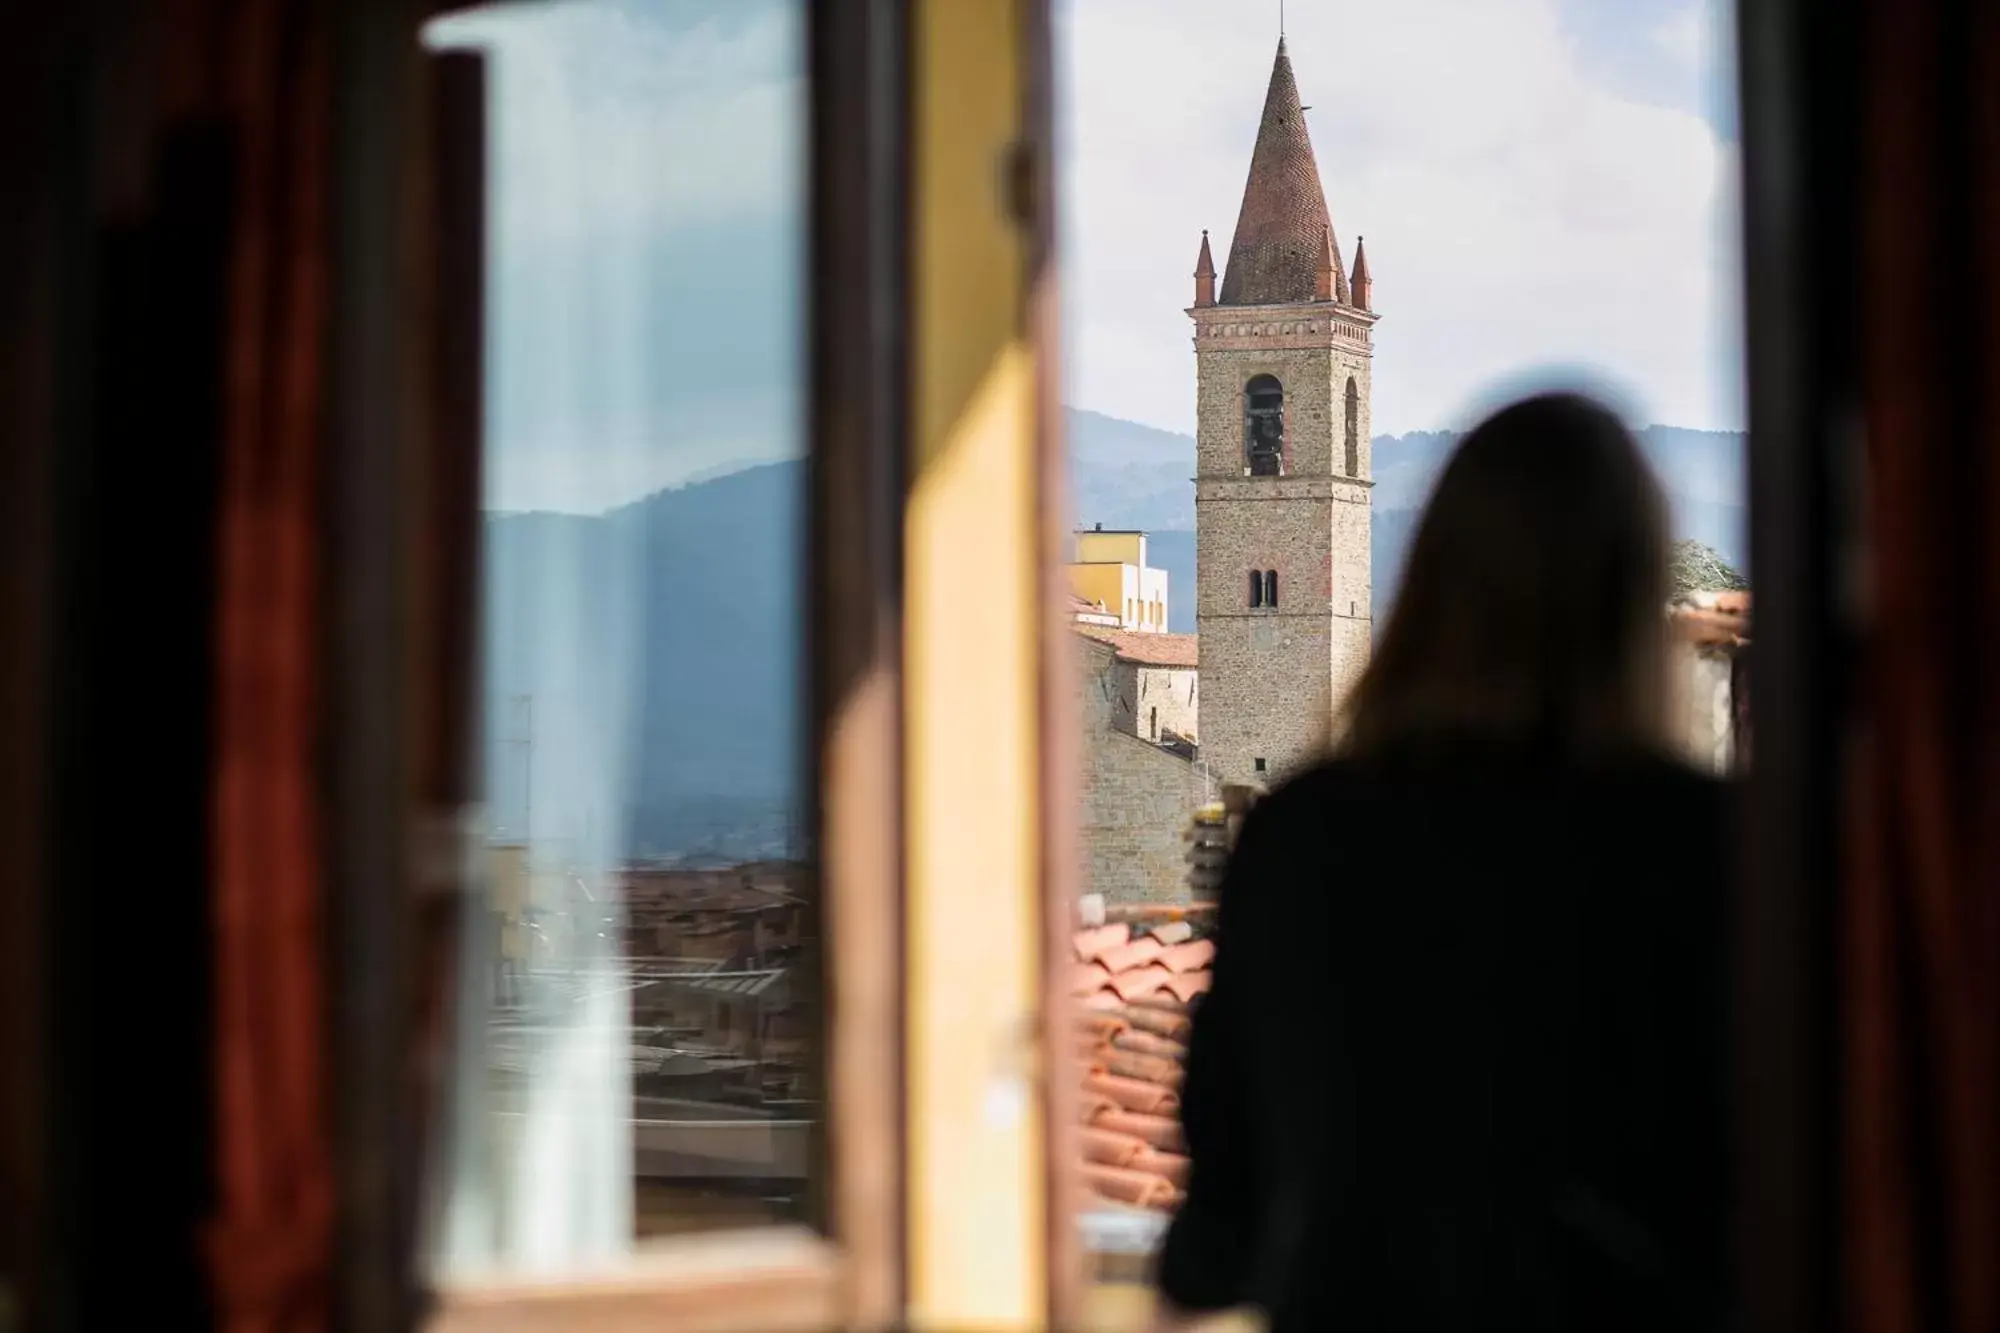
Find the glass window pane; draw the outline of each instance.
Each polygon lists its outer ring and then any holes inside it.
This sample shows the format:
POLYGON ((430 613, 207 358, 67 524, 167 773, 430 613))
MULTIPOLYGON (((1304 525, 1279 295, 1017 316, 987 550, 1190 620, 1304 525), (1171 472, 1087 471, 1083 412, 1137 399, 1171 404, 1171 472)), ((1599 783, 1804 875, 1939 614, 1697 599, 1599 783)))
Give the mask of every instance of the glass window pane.
POLYGON ((488 911, 476 913, 467 944, 462 1051, 442 1246, 446 1269, 568 1270, 617 1258, 640 1236, 807 1217, 821 1095, 812 885, 802 840, 805 142, 803 7, 797 0, 581 0, 463 10, 430 24, 427 46, 483 50, 488 63, 488 226, 483 709, 488 911))

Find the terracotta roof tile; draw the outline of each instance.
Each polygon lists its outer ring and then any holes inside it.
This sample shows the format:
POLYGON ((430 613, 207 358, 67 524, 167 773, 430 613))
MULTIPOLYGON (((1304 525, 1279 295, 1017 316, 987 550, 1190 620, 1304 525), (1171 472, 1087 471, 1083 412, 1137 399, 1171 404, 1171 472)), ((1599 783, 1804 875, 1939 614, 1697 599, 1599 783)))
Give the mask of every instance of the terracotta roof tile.
POLYGON ((1095 1127, 1133 1135, 1160 1149, 1177 1152, 1185 1152, 1185 1140, 1179 1120, 1171 1115, 1127 1111, 1114 1105, 1097 1110, 1087 1121, 1095 1127))
POLYGON ((1165 951, 1161 941, 1150 935, 1144 935, 1107 950, 1097 956, 1097 961, 1116 975, 1158 960, 1165 951))
POLYGON ((1076 624, 1071 627, 1077 633, 1111 647, 1119 658, 1136 664, 1177 668, 1194 668, 1198 666, 1197 635, 1117 630, 1088 624, 1076 624))
POLYGON ((1179 1097, 1174 1091, 1140 1080, 1107 1073, 1085 1075, 1084 1091, 1108 1097, 1124 1110, 1150 1114, 1172 1114, 1179 1109, 1179 1097))
POLYGON ((1071 988, 1072 994, 1083 996, 1090 995, 1110 983, 1113 974, 1101 962, 1077 963, 1072 970, 1071 988))
POLYGON ((1670 622, 1678 637, 1700 649, 1734 650, 1747 646, 1751 638, 1751 614, 1750 593, 1729 591, 1693 594, 1671 606, 1668 611, 1670 622))
POLYGON ((1082 1016, 1078 1023, 1079 1028, 1099 1040, 1114 1041, 1127 1035, 1128 1024, 1122 1019, 1112 1015, 1092 1013, 1082 1016))
POLYGON ((1159 961, 1172 972, 1181 973, 1198 971, 1211 966, 1215 951, 1213 941, 1206 939, 1194 939, 1172 945, 1160 951, 1159 961))
POLYGON ((1084 1169, 1085 1182, 1096 1192, 1108 1198, 1141 1207, 1167 1208, 1179 1203, 1180 1192, 1163 1178, 1143 1171, 1087 1163, 1084 1169))
POLYGON ((1122 911, 1120 905, 1106 905, 1105 915, 1127 917, 1113 925, 1081 929, 1073 936, 1078 957, 1092 960, 1077 967, 1078 990, 1088 988, 1076 1017, 1072 1067, 1081 1087, 1086 1184, 1100 1197, 1136 1207, 1167 1211, 1177 1205, 1186 1186, 1188 1165, 1178 1118, 1179 1090, 1184 1080, 1189 1009, 1211 985, 1214 947, 1184 910, 1122 911))
POLYGON ((1113 974, 1107 984, 1112 991, 1129 1004, 1140 1002, 1169 986, 1176 975, 1163 966, 1150 964, 1113 974))
POLYGON ((1074 939, 1076 955, 1081 960, 1087 962, 1100 959, 1106 951, 1127 944, 1131 938, 1131 927, 1123 922, 1089 928, 1076 932, 1074 939))
POLYGON ((1144 1031, 1120 1030, 1110 1037, 1113 1049, 1167 1057, 1179 1061, 1185 1061, 1187 1048, 1182 1043, 1144 1031))
POLYGON ((1126 1166, 1142 1154, 1157 1154, 1158 1150, 1138 1136, 1087 1124, 1082 1130, 1082 1139, 1086 1161, 1103 1165, 1126 1166))
MULTIPOLYGON (((1086 1091, 1080 1100, 1081 1117, 1086 1125, 1098 1124, 1110 1128, 1112 1117, 1128 1114, 1112 1099, 1105 1095, 1086 1091)), ((1128 1132, 1138 1132, 1128 1128, 1128 1132)))
POLYGON ((1102 1066, 1105 1072, 1152 1083, 1168 1089, 1178 1091, 1185 1074, 1179 1060, 1160 1055, 1118 1050, 1113 1048, 1101 1053, 1102 1066))
POLYGON ((1190 1027, 1189 1019, 1185 1015, 1171 1011, 1121 1005, 1117 1006, 1133 1028, 1155 1035, 1171 1039, 1184 1040, 1190 1027))
MULTIPOLYGON (((1314 300, 1321 259, 1331 243, 1332 227, 1287 48, 1281 37, 1274 62, 1242 202, 1221 289, 1220 305, 1297 304, 1314 300)), ((1338 244, 1332 245, 1336 293, 1348 288, 1344 274, 1339 273, 1338 244)))
POLYGON ((1127 1159, 1124 1165, 1132 1169, 1159 1175, 1180 1190, 1186 1189, 1189 1174, 1190 1160, 1184 1154, 1165 1152, 1142 1144, 1140 1150, 1127 1159))

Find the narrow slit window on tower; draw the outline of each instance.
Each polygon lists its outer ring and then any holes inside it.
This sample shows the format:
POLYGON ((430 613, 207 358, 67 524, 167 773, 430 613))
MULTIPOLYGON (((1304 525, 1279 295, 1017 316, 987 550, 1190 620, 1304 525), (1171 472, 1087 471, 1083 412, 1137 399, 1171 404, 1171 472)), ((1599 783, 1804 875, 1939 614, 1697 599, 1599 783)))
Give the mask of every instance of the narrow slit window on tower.
POLYGON ((1279 381, 1268 373, 1252 377, 1246 386, 1245 433, 1246 464, 1253 476, 1279 476, 1283 470, 1283 390, 1279 381))
POLYGON ((1345 391, 1345 415, 1344 454, 1345 474, 1350 477, 1359 476, 1359 403, 1357 385, 1352 375, 1347 380, 1345 391))
POLYGON ((1251 570, 1249 576, 1249 604, 1253 609, 1263 606, 1264 579, 1261 571, 1251 570))
POLYGON ((1149 725, 1150 739, 1157 740, 1159 735, 1158 714, 1157 706, 1150 708, 1149 725))
POLYGON ((1276 607, 1278 603, 1278 576, 1276 570, 1268 570, 1263 573, 1262 605, 1266 607, 1276 607))

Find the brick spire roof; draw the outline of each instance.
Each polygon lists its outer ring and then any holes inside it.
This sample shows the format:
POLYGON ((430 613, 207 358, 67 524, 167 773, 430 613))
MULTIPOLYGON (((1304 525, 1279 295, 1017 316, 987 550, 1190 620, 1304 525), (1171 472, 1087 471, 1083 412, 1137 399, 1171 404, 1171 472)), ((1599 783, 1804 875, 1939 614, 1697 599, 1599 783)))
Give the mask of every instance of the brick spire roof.
POLYGON ((1322 257, 1331 249, 1336 270, 1335 292, 1347 287, 1298 93, 1286 43, 1280 38, 1220 297, 1222 305, 1251 305, 1308 302, 1314 300, 1322 257))
POLYGON ((1208 231, 1204 228, 1198 256, 1197 268, 1192 275, 1199 278, 1216 276, 1210 245, 1208 231))

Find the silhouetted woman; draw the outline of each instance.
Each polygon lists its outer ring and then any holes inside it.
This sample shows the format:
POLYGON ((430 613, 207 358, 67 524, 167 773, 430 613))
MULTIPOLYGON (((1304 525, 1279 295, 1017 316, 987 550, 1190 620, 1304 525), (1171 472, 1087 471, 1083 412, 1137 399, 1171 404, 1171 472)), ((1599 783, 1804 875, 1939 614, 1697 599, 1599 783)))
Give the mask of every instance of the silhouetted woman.
POLYGON ((1583 398, 1552 394, 1509 406, 1469 433, 1443 471, 1413 543, 1395 610, 1344 712, 1336 755, 1267 796, 1247 819, 1222 890, 1215 983, 1194 1018, 1182 1114, 1192 1159, 1190 1188, 1160 1256, 1161 1326, 1195 1312, 1258 1304, 1281 1330, 1353 1329, 1379 1332, 1712 1330, 1726 1305, 1723 786, 1670 758, 1666 672, 1667 542, 1662 497, 1630 434, 1611 412, 1583 398))

